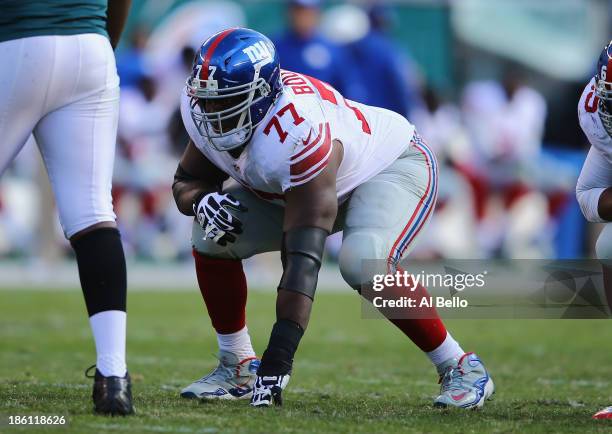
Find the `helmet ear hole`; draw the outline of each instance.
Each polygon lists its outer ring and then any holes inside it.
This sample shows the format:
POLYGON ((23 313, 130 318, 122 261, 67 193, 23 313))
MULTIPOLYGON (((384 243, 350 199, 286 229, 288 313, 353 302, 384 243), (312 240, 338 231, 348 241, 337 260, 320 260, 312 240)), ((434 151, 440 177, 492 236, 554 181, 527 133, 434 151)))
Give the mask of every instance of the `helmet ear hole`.
POLYGON ((257 90, 256 97, 266 97, 270 94, 271 90, 269 85, 266 82, 262 87, 257 90))

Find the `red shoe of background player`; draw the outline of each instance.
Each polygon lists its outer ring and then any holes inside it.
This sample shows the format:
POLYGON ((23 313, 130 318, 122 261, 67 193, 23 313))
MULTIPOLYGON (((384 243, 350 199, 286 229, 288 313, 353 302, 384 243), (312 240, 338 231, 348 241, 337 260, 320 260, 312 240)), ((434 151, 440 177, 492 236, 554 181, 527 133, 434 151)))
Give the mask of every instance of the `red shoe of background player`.
POLYGON ((601 410, 593 415, 593 419, 612 419, 612 406, 611 406, 601 410))

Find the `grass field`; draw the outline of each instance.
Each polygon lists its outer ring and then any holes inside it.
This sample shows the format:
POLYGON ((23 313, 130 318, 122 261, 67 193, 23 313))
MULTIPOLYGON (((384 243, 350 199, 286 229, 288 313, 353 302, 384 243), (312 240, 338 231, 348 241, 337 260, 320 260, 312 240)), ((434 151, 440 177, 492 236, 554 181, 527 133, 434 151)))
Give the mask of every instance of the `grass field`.
MULTIPOLYGON (((112 419, 91 414, 90 380, 84 378, 82 371, 96 360, 80 292, 0 291, 0 432, 127 432, 131 433, 296 432, 424 432, 465 433, 498 432, 612 432, 611 422, 590 420, 592 412, 612 402, 612 324, 604 321, 455 321, 447 324, 466 350, 476 349, 490 370, 498 389, 495 398, 481 411, 440 411, 429 406, 437 388, 435 372, 428 362, 401 334, 381 320, 361 320, 358 298, 348 292, 318 294, 311 324, 297 355, 294 372, 282 409, 249 409, 247 402, 203 403, 179 399, 179 389, 216 366, 214 337, 198 293, 134 292, 129 296, 129 366, 134 382, 136 417, 112 419), (64 415, 69 423, 63 427, 8 427, 7 415, 43 415, 64 415)), ((262 351, 273 321, 273 293, 252 292, 249 302, 249 324, 257 351, 262 351)))

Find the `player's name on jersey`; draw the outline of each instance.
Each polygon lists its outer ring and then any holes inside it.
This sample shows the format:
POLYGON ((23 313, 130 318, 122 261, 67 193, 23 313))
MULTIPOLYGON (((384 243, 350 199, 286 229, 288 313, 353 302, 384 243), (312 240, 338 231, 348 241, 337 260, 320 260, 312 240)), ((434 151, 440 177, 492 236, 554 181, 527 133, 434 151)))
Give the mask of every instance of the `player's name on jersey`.
POLYGON ((373 297, 373 305, 377 308, 429 308, 433 307, 440 308, 465 308, 469 306, 468 300, 455 296, 448 298, 440 296, 412 297, 404 296, 397 298, 386 298, 382 296, 373 297))

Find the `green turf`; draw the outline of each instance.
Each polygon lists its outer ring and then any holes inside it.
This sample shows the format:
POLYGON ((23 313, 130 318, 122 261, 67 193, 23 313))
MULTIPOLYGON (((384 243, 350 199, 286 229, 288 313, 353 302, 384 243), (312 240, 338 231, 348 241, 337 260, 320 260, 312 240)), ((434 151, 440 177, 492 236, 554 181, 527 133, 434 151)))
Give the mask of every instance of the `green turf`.
MULTIPOLYGON (((612 402, 611 324, 604 321, 455 321, 447 324, 467 350, 476 349, 489 368, 497 386, 496 398, 481 411, 439 411, 429 407, 437 388, 435 372, 425 357, 384 320, 360 320, 360 305, 354 294, 318 294, 311 324, 299 351, 283 408, 251 409, 245 401, 207 404, 179 399, 178 390, 214 367, 215 341, 198 293, 131 293, 129 301, 129 366, 133 378, 137 416, 128 418, 106 418, 92 415, 90 400, 90 381, 83 378, 83 370, 94 362, 94 350, 80 292, 0 291, 0 432, 177 432, 181 433, 210 432, 372 432, 458 432, 462 433, 501 432, 611 432, 612 422, 590 420, 592 412, 612 402), (15 428, 7 426, 7 415, 66 415, 68 426, 15 428)), ((254 292, 249 299, 249 323, 256 349, 262 351, 273 320, 273 294, 254 292)))

